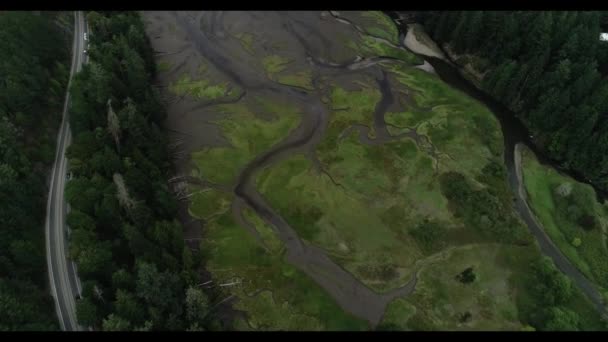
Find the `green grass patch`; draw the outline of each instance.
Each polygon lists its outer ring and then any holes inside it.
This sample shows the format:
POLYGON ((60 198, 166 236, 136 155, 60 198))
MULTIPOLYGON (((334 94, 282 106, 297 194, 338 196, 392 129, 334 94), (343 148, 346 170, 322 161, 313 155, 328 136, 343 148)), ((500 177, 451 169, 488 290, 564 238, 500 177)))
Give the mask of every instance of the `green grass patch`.
POLYGON ((415 330, 518 330, 522 327, 519 321, 515 297, 507 278, 511 272, 510 267, 500 264, 498 257, 500 252, 507 248, 509 253, 518 253, 518 247, 506 247, 493 245, 471 245, 459 247, 447 253, 436 261, 428 263, 420 272, 416 292, 405 300, 416 309, 414 315, 404 315, 401 321, 395 319, 391 321, 398 326, 415 330), (475 280, 468 283, 462 282, 456 277, 468 268, 472 268, 475 280))
POLYGON ((320 144, 318 148, 321 153, 334 148, 341 133, 351 125, 357 123, 370 127, 370 132, 374 133, 373 126, 373 113, 378 102, 382 96, 378 89, 372 86, 363 84, 360 90, 352 91, 347 91, 337 86, 333 87, 330 96, 330 105, 333 110, 324 140, 320 144))
POLYGON ((314 90, 312 83, 312 72, 309 70, 302 71, 298 71, 298 72, 286 75, 280 75, 277 77, 277 81, 282 84, 296 86, 309 90, 314 90))
POLYGON ((228 82, 212 85, 209 80, 205 79, 196 80, 192 80, 188 74, 185 74, 180 77, 178 81, 170 83, 169 88, 170 91, 178 95, 188 95, 198 99, 202 99, 213 100, 227 96, 234 95, 234 90, 229 89, 229 84, 228 82))
POLYGON ((367 324, 345 313, 324 290, 305 274, 286 263, 281 253, 270 253, 257 244, 255 239, 248 231, 236 224, 228 213, 209 224, 204 248, 207 255, 207 268, 213 275, 216 282, 232 282, 240 280, 240 284, 227 289, 239 298, 234 307, 247 313, 249 325, 256 330, 363 330, 367 328, 367 324))
POLYGON ((215 121, 221 128, 224 135, 232 146, 224 147, 209 147, 197 152, 193 153, 193 159, 200 171, 202 177, 216 183, 226 184, 235 181, 238 174, 245 165, 258 154, 269 148, 290 132, 298 124, 299 110, 292 105, 280 101, 276 102, 263 98, 256 98, 256 103, 268 114, 275 115, 274 119, 269 121, 261 119, 252 112, 246 103, 217 105, 217 110, 225 114, 224 118, 215 121))
MULTIPOLYGON (((452 237, 451 231, 462 233, 461 221, 452 216, 434 173, 434 161, 426 152, 420 151, 414 142, 408 139, 378 146, 367 146, 360 143, 355 133, 340 137, 344 130, 354 123, 372 126, 374 109, 380 98, 379 90, 360 82, 361 88, 351 92, 334 85, 330 100, 333 110, 325 137, 318 147, 318 157, 331 177, 312 168, 310 162, 302 156, 296 156, 262 172, 257 181, 262 193, 302 238, 327 250, 335 260, 369 286, 379 291, 385 291, 402 284, 411 277, 414 263, 447 246, 442 241, 452 237), (428 219, 432 221, 431 227, 420 225, 428 219), (433 231, 434 223, 439 227, 433 231)), ((464 110, 458 111, 441 101, 442 107, 427 114, 427 126, 451 119, 453 124, 441 126, 467 136, 476 136, 474 117, 465 116, 464 110)), ((485 166, 479 162, 460 165, 458 160, 446 165, 448 170, 456 165, 474 178, 485 166)), ((461 137, 447 136, 440 146, 445 148, 461 137)), ((469 146, 468 150, 477 148, 488 157, 487 148, 477 139, 478 146, 469 146)), ((476 116, 489 116, 488 123, 495 119, 486 109, 476 116)), ((437 133, 428 128, 424 132, 437 139, 437 133)), ((422 82, 440 82, 436 77, 422 82)), ((421 88, 426 84, 410 83, 421 88)), ((433 85, 439 92, 445 88, 433 85)), ((471 231, 465 234, 474 235, 479 233, 471 231)), ((493 137, 500 139, 500 131, 493 137)), ((457 242, 467 241, 465 237, 457 242)), ((436 103, 428 101, 429 106, 436 103)))
POLYGON ((315 171, 308 160, 301 156, 296 156, 262 172, 258 179, 259 188, 262 193, 302 238, 329 251, 336 261, 367 284, 380 291, 388 290, 405 282, 411 277, 411 267, 423 255, 415 241, 408 233, 407 226, 428 215, 440 218, 448 213, 445 202, 437 188, 433 190, 429 183, 432 175, 430 163, 423 161, 429 159, 408 140, 384 146, 362 146, 352 134, 340 143, 333 159, 337 161, 331 163, 328 171, 340 186, 334 184, 329 176, 315 171), (425 184, 417 191, 407 184, 411 179, 425 184), (412 162, 408 168, 404 159, 409 157, 412 162))
POLYGON ((608 253, 605 233, 608 214, 605 206, 596 201, 596 195, 592 187, 561 174, 553 168, 540 164, 531 150, 522 149, 522 160, 524 184, 528 195, 528 202, 543 227, 552 240, 568 258, 575 265, 589 278, 595 281, 604 288, 608 287, 608 253), (573 243, 576 238, 581 243, 578 247, 573 243))
POLYGON ((374 57, 378 56, 387 57, 392 57, 402 61, 409 65, 421 65, 425 62, 421 58, 403 48, 398 48, 390 45, 385 42, 376 39, 370 36, 362 36, 362 40, 359 44, 354 41, 349 41, 347 44, 356 51, 360 51, 361 54, 366 57, 374 57))
POLYGON ((190 215, 199 219, 208 220, 218 215, 225 213, 230 207, 232 200, 232 195, 212 189, 207 189, 197 192, 192 196, 189 208, 190 215))
POLYGON ((503 152, 503 141, 499 122, 489 110, 482 104, 444 83, 435 76, 412 67, 408 67, 398 63, 386 63, 387 70, 395 74, 397 79, 409 92, 415 104, 402 113, 391 113, 386 121, 399 126, 412 126, 419 125, 419 133, 427 135, 439 150, 453 157, 443 160, 448 169, 455 169, 472 177, 476 176, 470 171, 480 170, 489 159, 500 158, 503 152))
POLYGON ((157 70, 160 72, 166 72, 170 70, 172 66, 172 65, 170 62, 166 61, 160 61, 157 66, 157 70))
POLYGON ((564 310, 574 313, 578 320, 577 328, 581 330, 602 330, 606 328, 592 305, 574 285, 570 284, 570 295, 559 302, 555 296, 561 292, 553 290, 567 278, 550 263, 548 268, 553 278, 540 278, 536 267, 542 259, 537 247, 533 245, 521 246, 490 244, 474 244, 459 247, 437 254, 425 261, 414 295, 405 299, 415 310, 401 303, 395 305, 404 312, 401 321, 386 314, 382 324, 393 330, 548 330, 546 311, 553 305, 557 305, 564 310), (469 268, 474 276, 466 280, 461 275, 469 268))
POLYGON ((235 36, 241 43, 243 47, 249 54, 253 55, 254 53, 253 44, 255 36, 251 33, 247 32, 240 32, 236 34, 235 35, 235 36))
POLYGON ((395 44, 398 44, 398 37, 399 35, 398 30, 392 19, 380 11, 366 11, 361 13, 361 17, 368 19, 374 24, 366 25, 365 26, 366 31, 375 36, 383 38, 395 44))
POLYGON ((416 307, 408 302, 402 298, 398 298, 389 303, 387 307, 382 320, 378 325, 377 330, 407 330, 406 322, 414 315, 416 314, 416 307))
POLYGON ((309 90, 314 90, 312 83, 312 73, 310 69, 302 70, 286 74, 282 73, 287 67, 293 61, 279 55, 270 55, 263 58, 262 61, 263 66, 268 78, 282 84, 300 87, 309 90))
POLYGON ((253 225, 260 236, 265 245, 269 248, 270 252, 274 254, 280 254, 284 250, 284 246, 282 242, 278 237, 275 232, 272 226, 271 226, 263 220, 249 208, 246 208, 244 212, 244 217, 253 225))
POLYGON ((388 127, 392 134, 396 134, 402 130, 397 129, 393 129, 390 125, 398 127, 409 127, 413 128, 422 123, 428 120, 429 121, 433 119, 440 122, 444 119, 440 116, 438 117, 433 113, 429 113, 423 110, 411 108, 408 108, 408 110, 403 112, 387 112, 385 115, 385 121, 389 126, 388 127))
POLYGON ((280 72, 284 70, 291 61, 284 57, 277 55, 270 55, 262 58, 262 63, 265 71, 267 75, 270 79, 274 79, 275 75, 280 72))

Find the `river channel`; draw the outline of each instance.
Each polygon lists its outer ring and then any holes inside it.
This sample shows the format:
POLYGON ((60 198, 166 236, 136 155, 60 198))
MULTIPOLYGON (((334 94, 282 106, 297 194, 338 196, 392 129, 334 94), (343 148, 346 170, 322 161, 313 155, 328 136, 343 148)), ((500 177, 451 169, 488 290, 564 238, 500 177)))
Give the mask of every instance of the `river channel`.
MULTIPOLYGON (((464 79, 456 68, 440 58, 418 55, 430 64, 434 69, 436 73, 444 82, 483 103, 499 120, 504 140, 504 160, 508 174, 508 180, 515 198, 515 208, 537 241, 543 254, 551 258, 558 268, 565 274, 570 277, 577 286, 584 292, 603 316, 608 316, 608 311, 596 286, 585 277, 567 258, 551 240, 544 230, 527 203, 525 189, 523 184, 520 155, 520 149, 524 145, 533 151, 542 164, 555 168, 560 169, 556 164, 544 156, 535 146, 527 129, 521 122, 514 113, 464 79)), ((403 43, 407 30, 407 25, 396 21, 403 43)), ((387 13, 394 19, 399 18, 398 13, 387 13)), ((569 175, 578 180, 580 177, 569 175)))

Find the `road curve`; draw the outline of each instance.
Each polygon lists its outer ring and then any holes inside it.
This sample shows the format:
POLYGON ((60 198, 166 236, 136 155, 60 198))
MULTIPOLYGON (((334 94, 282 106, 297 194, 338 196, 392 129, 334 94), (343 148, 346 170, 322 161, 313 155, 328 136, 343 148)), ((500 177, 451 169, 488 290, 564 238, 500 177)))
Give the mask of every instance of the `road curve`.
POLYGON ((608 319, 608 310, 600 292, 594 283, 589 280, 570 261, 553 242, 540 223, 529 206, 527 200, 527 194, 524 183, 521 157, 522 149, 526 146, 522 143, 517 143, 514 148, 514 171, 509 174, 509 180, 514 190, 516 190, 516 204, 523 219, 536 239, 542 252, 553 260, 557 268, 570 277, 573 281, 588 297, 597 309, 600 314, 604 319, 608 319))
POLYGON ((47 212, 45 226, 47 264, 52 296, 54 297, 57 315, 60 323, 61 329, 65 331, 73 331, 86 330, 88 329, 77 324, 75 303, 76 297, 81 291, 79 280, 77 276, 75 263, 68 258, 66 214, 68 209, 64 197, 64 193, 67 171, 67 160, 64 153, 71 142, 71 136, 68 111, 70 100, 69 89, 73 75, 81 70, 82 66, 88 59, 83 52, 85 47, 84 36, 86 29, 83 13, 78 10, 75 14, 73 53, 69 82, 64 104, 62 121, 58 135, 56 155, 51 175, 47 205, 47 212))

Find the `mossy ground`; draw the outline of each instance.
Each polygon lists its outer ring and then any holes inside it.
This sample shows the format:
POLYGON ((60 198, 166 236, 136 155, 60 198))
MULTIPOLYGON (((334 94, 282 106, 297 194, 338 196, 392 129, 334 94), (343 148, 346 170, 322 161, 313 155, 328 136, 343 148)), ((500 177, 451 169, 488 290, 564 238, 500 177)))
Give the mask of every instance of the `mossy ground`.
POLYGON ((361 41, 358 43, 354 40, 347 43, 353 50, 358 51, 365 57, 391 57, 408 63, 412 65, 420 65, 425 62, 419 57, 409 52, 403 48, 398 48, 390 45, 385 42, 381 41, 369 36, 362 36, 361 41))
POLYGON ((295 86, 309 90, 313 90, 314 88, 312 84, 312 72, 309 70, 302 70, 292 73, 284 74, 277 76, 277 81, 282 84, 287 85, 295 86))
MULTIPOLYGON (((195 99, 206 100, 211 100, 238 98, 242 91, 228 82, 227 81, 219 82, 212 81, 213 77, 213 73, 218 71, 209 71, 209 64, 205 61, 201 61, 194 75, 187 73, 181 74, 176 82, 171 82, 168 87, 169 91, 179 96, 189 96, 195 99)), ((158 66, 164 68, 163 61, 158 66)))
POLYGON ((192 197, 189 211, 191 216, 208 221, 209 220, 218 215, 225 213, 230 207, 232 200, 232 195, 228 194, 212 189, 205 189, 200 191, 196 191, 192 197))
POLYGON ((193 80, 188 74, 184 74, 179 78, 177 82, 173 83, 168 87, 170 91, 178 95, 188 95, 200 99, 214 100, 231 94, 228 89, 228 83, 224 83, 212 85, 207 79, 193 80))
POLYGON ((308 68, 301 70, 287 70, 288 66, 294 62, 278 55, 268 55, 262 59, 262 64, 266 73, 267 77, 281 84, 295 86, 309 90, 313 90, 314 88, 312 84, 312 71, 308 68))
POLYGON ((157 70, 160 72, 166 72, 170 70, 172 66, 170 62, 166 61, 160 61, 157 66, 157 70))
POLYGON ((216 106, 216 110, 226 116, 214 122, 222 128, 223 134, 231 146, 221 147, 210 147, 194 153, 192 157, 199 170, 202 177, 212 182, 226 184, 234 182, 241 169, 258 154, 267 149, 289 134, 291 130, 295 128, 299 121, 299 110, 292 105, 259 97, 252 100, 252 103, 244 102, 236 104, 224 104, 216 106), (254 104, 263 110, 266 115, 275 115, 270 121, 259 118, 252 110, 254 104))
POLYGON ((383 38, 393 43, 394 44, 398 44, 398 37, 399 33, 397 28, 393 22, 390 18, 380 11, 366 11, 361 13, 361 17, 365 20, 365 28, 368 33, 374 36, 383 38))
POLYGON ((262 59, 262 62, 264 69, 271 80, 274 76, 274 75, 284 70, 292 61, 279 55, 268 55, 262 59))
MULTIPOLYGON (((380 98, 379 90, 360 82, 361 88, 350 92, 336 86, 331 91, 331 106, 334 110, 324 139, 318 147, 318 157, 330 177, 324 173, 318 173, 304 157, 295 157, 261 173, 259 177, 259 188, 269 201, 298 232, 305 239, 328 250, 335 259, 365 283, 379 291, 385 291, 405 283, 412 275, 414 264, 425 256, 408 231, 425 219, 434 220, 449 228, 458 229, 462 225, 453 218, 436 180, 434 161, 427 153, 419 150, 414 141, 407 138, 383 145, 368 146, 360 143, 356 134, 339 137, 345 129, 353 123, 371 126, 375 107, 380 98)), ((492 157, 476 137, 476 132, 470 129, 474 115, 459 118, 465 113, 445 108, 427 113, 427 121, 453 115, 455 124, 450 128, 460 134, 452 134, 453 139, 476 139, 475 144, 470 144, 470 153, 492 157)), ((444 171, 465 169, 472 175, 479 173, 484 164, 459 165, 458 161, 442 164, 444 171)), ((488 110, 475 115, 486 115, 489 120, 496 120, 488 110)), ((446 141, 442 146, 447 146, 454 141, 446 141)), ((495 139, 501 139, 499 131, 495 139)), ((435 103, 424 103, 431 106, 435 103)))
POLYGON ((418 330, 520 330, 521 324, 518 319, 515 295, 508 280, 511 272, 511 265, 502 265, 500 261, 500 253, 518 253, 521 248, 496 245, 466 245, 444 252, 434 260, 430 260, 420 273, 416 292, 409 298, 392 303, 383 323, 395 325, 395 328, 418 330), (471 283, 462 283, 455 277, 471 266, 477 278, 471 283), (469 320, 462 319, 467 312, 472 316, 469 320))
POLYGON ((254 49, 253 45, 255 37, 252 33, 246 32, 240 32, 236 34, 235 35, 235 36, 241 43, 244 49, 250 54, 254 54, 254 49))
MULTIPOLYGON (((307 276, 283 260, 283 249, 279 240, 272 236, 272 228, 253 213, 249 212, 245 215, 265 239, 266 244, 274 247, 269 251, 261 247, 250 233, 235 223, 229 212, 208 223, 206 238, 203 246, 207 259, 206 268, 213 274, 216 283, 240 283, 229 288, 230 292, 239 298, 234 307, 247 313, 247 325, 254 330, 363 330, 368 328, 367 324, 343 312, 330 296, 307 276)), ((241 322, 242 328, 246 328, 245 322, 241 322)))

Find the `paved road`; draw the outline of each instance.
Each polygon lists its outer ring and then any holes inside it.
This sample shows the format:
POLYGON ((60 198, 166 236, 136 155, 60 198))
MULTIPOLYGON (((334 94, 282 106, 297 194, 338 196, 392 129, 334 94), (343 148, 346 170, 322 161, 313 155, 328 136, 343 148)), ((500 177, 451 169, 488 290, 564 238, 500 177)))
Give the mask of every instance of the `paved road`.
POLYGON ((83 34, 87 31, 82 12, 75 12, 75 20, 72 64, 70 74, 70 78, 64 104, 63 117, 58 136, 56 155, 53 167, 48 198, 45 228, 48 271, 52 294, 55 300, 56 311, 62 330, 71 331, 86 330, 86 328, 78 325, 76 318, 75 297, 82 291, 76 272, 76 265, 68 257, 66 216, 68 208, 64 198, 64 193, 66 178, 67 160, 64 153, 71 142, 71 133, 69 127, 68 105, 70 101, 69 87, 73 75, 81 70, 82 65, 89 60, 83 52, 85 45, 83 34))
POLYGON ((573 281, 588 297, 600 313, 604 319, 608 319, 608 309, 601 294, 595 284, 587 279, 570 261, 553 242, 537 219, 527 202, 527 196, 523 179, 521 158, 522 148, 525 146, 521 143, 517 143, 514 149, 514 166, 515 172, 511 172, 509 180, 516 191, 516 204, 519 212, 538 242, 542 252, 553 260, 557 268, 570 277, 573 281))

